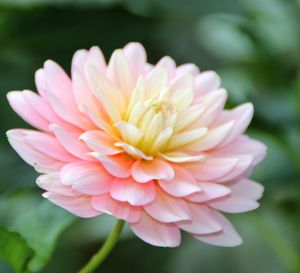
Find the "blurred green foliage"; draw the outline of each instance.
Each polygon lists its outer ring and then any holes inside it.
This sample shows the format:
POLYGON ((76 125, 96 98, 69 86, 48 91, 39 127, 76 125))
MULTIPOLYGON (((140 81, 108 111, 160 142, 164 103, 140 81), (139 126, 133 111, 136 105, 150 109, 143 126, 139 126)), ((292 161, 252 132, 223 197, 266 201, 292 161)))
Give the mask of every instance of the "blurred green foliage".
POLYGON ((5 97, 9 90, 34 89, 33 75, 46 59, 51 58, 63 65, 68 72, 72 55, 78 49, 99 45, 107 56, 115 49, 130 41, 138 41, 145 44, 151 63, 166 55, 171 55, 177 63, 194 62, 203 70, 212 69, 219 72, 229 93, 228 108, 249 100, 254 103, 256 111, 249 133, 267 144, 269 151, 267 158, 255 172, 254 178, 264 184, 266 191, 259 211, 231 217, 244 239, 244 244, 238 248, 226 249, 205 245, 187 236, 180 247, 176 249, 155 248, 140 241, 127 229, 123 232, 122 240, 99 272, 123 272, 138 273, 143 272, 188 273, 209 272, 220 273, 249 272, 296 273, 300 271, 300 118, 300 2, 295 0, 242 0, 238 1, 160 0, 0 0, 0 171, 0 273, 17 272, 71 273, 77 271, 99 246, 113 225, 113 218, 106 216, 87 220, 77 219, 62 209, 44 201, 34 182, 36 175, 10 148, 4 136, 7 129, 28 126, 9 107, 5 97))

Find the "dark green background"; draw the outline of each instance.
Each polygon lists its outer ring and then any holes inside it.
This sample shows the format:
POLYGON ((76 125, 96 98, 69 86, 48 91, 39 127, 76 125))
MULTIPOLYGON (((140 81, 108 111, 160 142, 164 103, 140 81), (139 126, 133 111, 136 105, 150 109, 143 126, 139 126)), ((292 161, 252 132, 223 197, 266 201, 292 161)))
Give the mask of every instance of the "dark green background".
POLYGON ((153 248, 135 237, 126 229, 116 249, 98 272, 146 273, 150 272, 169 273, 300 273, 300 267, 300 1, 272 0, 243 0, 237 1, 215 0, 76 0, 0 0, 0 177, 0 273, 14 272, 73 273, 83 265, 100 245, 114 223, 114 219, 107 216, 87 220, 77 219, 68 213, 44 200, 34 182, 36 175, 15 153, 7 143, 5 133, 7 129, 28 126, 9 108, 5 94, 11 90, 34 89, 34 72, 49 58, 57 61, 69 72, 72 55, 77 49, 100 45, 107 58, 114 49, 124 46, 128 41, 138 41, 144 44, 151 62, 155 62, 164 55, 171 55, 177 63, 194 62, 203 70, 212 69, 221 74, 223 82, 229 93, 228 108, 246 101, 253 101, 255 108, 255 116, 248 133, 265 142, 269 149, 267 158, 256 170, 254 178, 262 183, 266 190, 259 210, 245 214, 229 216, 236 226, 245 241, 240 247, 229 249, 206 245, 188 236, 184 236, 182 245, 175 249, 153 248))

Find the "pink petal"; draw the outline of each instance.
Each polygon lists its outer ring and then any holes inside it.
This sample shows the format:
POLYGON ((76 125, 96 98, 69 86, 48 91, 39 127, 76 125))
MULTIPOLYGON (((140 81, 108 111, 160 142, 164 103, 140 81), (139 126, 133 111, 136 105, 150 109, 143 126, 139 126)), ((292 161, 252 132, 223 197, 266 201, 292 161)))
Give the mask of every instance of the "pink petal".
POLYGON ((242 197, 251 199, 256 200, 260 199, 264 190, 264 188, 261 184, 257 183, 256 182, 249 179, 243 178, 234 183, 229 186, 231 190, 234 194, 242 197))
POLYGON ((41 175, 37 178, 36 182, 39 187, 47 191, 63 195, 68 196, 79 196, 80 194, 74 191, 73 191, 72 187, 64 185, 60 182, 59 174, 57 173, 50 173, 48 174, 41 175))
POLYGON ((226 196, 231 193, 231 191, 228 187, 218 184, 210 182, 199 182, 199 186, 200 186, 202 190, 200 193, 196 193, 191 195, 187 197, 188 200, 194 202, 198 202, 200 203, 226 196))
POLYGON ((211 234, 203 235, 199 235, 193 236, 196 238, 206 243, 213 245, 221 246, 226 247, 234 247, 240 245, 242 242, 242 240, 234 228, 228 220, 221 214, 215 211, 213 213, 215 218, 222 226, 222 231, 213 233, 211 234))
POLYGON ((45 72, 44 69, 38 69, 35 73, 35 82, 39 95, 43 97, 44 98, 46 98, 47 87, 46 86, 45 72))
POLYGON ((155 201, 145 206, 144 207, 145 211, 152 217, 160 222, 169 223, 181 221, 190 220, 191 216, 189 209, 186 202, 181 198, 173 197, 157 189, 157 192, 155 201))
POLYGON ((17 91, 12 91, 7 94, 7 98, 11 107, 13 108, 13 110, 27 122, 32 125, 32 126, 44 131, 49 131, 48 127, 49 123, 39 112, 35 110, 32 106, 25 98, 23 92, 17 91))
POLYGON ((187 171, 183 168, 174 165, 173 168, 175 172, 175 176, 173 180, 171 181, 159 180, 158 182, 160 186, 164 191, 173 196, 178 197, 183 197, 191 194, 197 192, 201 192, 201 189, 192 175, 192 174, 187 171))
POLYGON ((176 71, 176 76, 186 74, 188 73, 194 76, 196 76, 200 72, 198 67, 195 65, 191 63, 187 63, 185 64, 184 64, 177 66, 176 71))
POLYGON ((110 192, 111 196, 115 199, 122 202, 127 202, 132 205, 135 206, 140 206, 148 204, 154 201, 156 196, 155 190, 154 183, 151 181, 147 183, 143 184, 135 182, 132 178, 128 178, 126 179, 115 179, 112 185, 110 192))
POLYGON ((38 151, 48 156, 58 160, 60 161, 69 162, 76 160, 76 158, 66 151, 57 140, 53 135, 32 130, 25 130, 27 129, 21 130, 21 129, 18 131, 24 135, 24 140, 38 151))
POLYGON ((45 62, 44 67, 46 86, 47 90, 45 94, 53 109, 61 118, 83 129, 90 129, 92 126, 88 119, 85 118, 79 111, 72 92, 72 83, 69 77, 59 65, 52 61, 50 60, 45 62))
POLYGON ((155 246, 166 247, 175 247, 179 246, 181 240, 181 236, 180 231, 178 228, 171 224, 167 224, 156 221, 150 217, 145 213, 143 213, 141 218, 139 222, 134 224, 129 224, 132 230, 139 238, 148 243, 155 246))
POLYGON ((114 155, 112 156, 106 156, 95 152, 90 154, 97 159, 110 174, 119 178, 128 178, 131 174, 131 167, 133 163, 133 161, 130 157, 125 154, 114 155))
POLYGON ((216 200, 212 200, 209 204, 214 209, 229 213, 238 213, 250 211, 255 209, 259 207, 259 203, 251 199, 239 196, 233 193, 227 196, 216 200))
MULTIPOLYGON (((55 113, 46 99, 33 92, 28 90, 24 90, 22 93, 25 100, 33 107, 35 111, 39 113, 39 115, 43 117, 47 122, 48 120, 48 127, 50 123, 55 123, 64 128, 70 130, 74 131, 78 131, 80 129, 79 128, 67 122, 62 119, 55 113)), ((47 128, 48 132, 49 128, 47 128)))
POLYGON ((118 49, 113 52, 108 65, 106 76, 107 75, 127 96, 128 99, 134 87, 134 81, 131 74, 131 70, 129 64, 129 63, 123 51, 119 49, 118 49))
POLYGON ((112 137, 104 132, 102 131, 98 131, 94 130, 92 131, 88 131, 84 133, 80 136, 80 139, 84 141, 88 147, 92 149, 92 150, 101 154, 108 155, 114 155, 123 152, 114 145, 117 140, 112 137))
POLYGON ((106 62, 102 52, 100 48, 96 46, 92 46, 94 47, 91 47, 88 53, 87 60, 86 58, 85 68, 87 68, 87 66, 94 66, 97 70, 98 71, 104 74, 107 68, 106 62))
POLYGON ((77 158, 86 160, 91 161, 93 160, 91 156, 89 156, 90 151, 88 147, 79 139, 79 135, 73 134, 55 124, 51 124, 50 127, 53 131, 56 137, 60 143, 66 150, 77 158))
POLYGON ((222 227, 214 216, 211 209, 204 205, 189 203, 189 207, 191 212, 192 217, 192 221, 188 222, 178 223, 177 226, 181 229, 193 234, 208 234, 220 231, 222 230, 222 227))
POLYGON ((205 157, 206 156, 201 154, 197 155, 190 155, 186 153, 180 152, 168 152, 170 153, 160 154, 160 155, 162 158, 168 161, 175 163, 193 162, 195 162, 204 161, 205 157))
POLYGON ((15 129, 7 131, 8 140, 10 144, 25 162, 32 166, 39 172, 49 172, 58 171, 65 163, 51 157, 37 150, 33 147, 26 141, 25 136, 26 136, 21 129, 15 129))
POLYGON ((156 67, 154 69, 158 68, 162 68, 166 69, 166 70, 168 74, 168 78, 170 79, 175 75, 176 69, 176 64, 174 60, 170 57, 168 56, 164 56, 166 57, 161 58, 155 66, 156 67))
POLYGON ((102 214, 102 213, 92 208, 91 203, 91 198, 84 196, 78 197, 74 197, 66 196, 59 194, 51 192, 47 192, 43 194, 43 196, 55 204, 82 218, 88 218, 97 216, 102 214))
POLYGON ((193 128, 204 127, 210 126, 213 122, 217 120, 219 116, 222 112, 224 108, 226 102, 227 96, 227 91, 224 89, 219 89, 217 90, 212 92, 203 97, 196 97, 193 102, 193 105, 198 105, 205 110, 203 114, 196 120, 192 126, 193 128))
POLYGON ((220 86, 221 81, 219 76, 213 71, 207 71, 200 73, 195 79, 196 92, 196 96, 202 96, 206 94, 219 88, 220 86))
POLYGON ((79 70, 75 68, 72 68, 72 81, 73 91, 74 97, 78 106, 87 108, 94 112, 98 115, 102 107, 100 103, 97 99, 92 93, 86 80, 84 77, 84 72, 79 70))
POLYGON ((203 181, 213 181, 217 179, 219 179, 225 176, 231 172, 235 167, 238 163, 238 158, 232 157, 234 158, 212 158, 208 157, 208 158, 202 162, 188 163, 187 162, 186 167, 193 175, 196 178, 203 181))
POLYGON ((230 132, 230 133, 225 139, 222 144, 222 146, 224 146, 230 143, 236 139, 239 135, 243 134, 249 125, 253 116, 253 105, 250 103, 245 103, 229 111, 224 111, 220 116, 220 117, 216 123, 218 125, 226 123, 230 121, 234 121, 234 124, 230 132))
POLYGON ((81 108, 82 112, 86 114, 90 119, 98 128, 102 130, 108 134, 112 136, 114 135, 116 130, 112 125, 110 122, 109 118, 103 107, 99 107, 98 112, 93 112, 90 108, 84 107, 86 106, 81 105, 81 108), (101 108, 101 112, 100 110, 101 108))
POLYGON ((110 195, 106 194, 107 195, 94 196, 92 199, 92 205, 95 209, 106 213, 114 216, 119 219, 122 219, 130 223, 135 223, 139 221, 141 217, 141 207, 133 206, 125 202, 120 202, 112 198, 110 195))
POLYGON ((105 169, 98 163, 91 163, 83 161, 78 161, 65 165, 62 169, 60 173, 60 178, 63 184, 72 186, 72 188, 78 192, 89 195, 98 195, 103 194, 109 192, 113 181, 113 177, 107 173, 105 169))
POLYGON ((132 169, 131 168, 133 178, 137 181, 143 183, 147 182, 154 179, 163 179, 169 181, 171 181, 174 177, 174 171, 172 167, 167 163, 161 160, 157 159, 154 159, 150 161, 141 160, 137 161, 133 164, 132 169))
POLYGON ((254 159, 253 160, 253 164, 254 166, 258 164, 259 162, 263 160, 266 154, 267 148, 264 144, 256 140, 250 138, 246 136, 240 136, 231 144, 227 145, 219 150, 214 152, 214 154, 218 155, 239 154, 245 154, 252 155, 254 159))
POLYGON ((139 43, 134 43, 132 42, 127 44, 124 48, 124 53, 128 61, 130 68, 133 81, 136 82, 139 76, 143 74, 144 70, 144 67, 146 63, 146 53, 144 47, 139 43))
POLYGON ((253 160, 253 156, 249 155, 245 155, 243 156, 239 156, 238 159, 239 159, 238 162, 232 171, 223 177, 222 176, 219 180, 218 178, 218 182, 223 182, 230 181, 243 174, 250 168, 252 167, 253 160))
POLYGON ((216 147, 221 144, 230 132, 234 124, 233 120, 230 122, 226 123, 218 127, 210 129, 204 137, 190 144, 186 145, 185 149, 192 151, 198 151, 196 152, 206 151, 216 147))

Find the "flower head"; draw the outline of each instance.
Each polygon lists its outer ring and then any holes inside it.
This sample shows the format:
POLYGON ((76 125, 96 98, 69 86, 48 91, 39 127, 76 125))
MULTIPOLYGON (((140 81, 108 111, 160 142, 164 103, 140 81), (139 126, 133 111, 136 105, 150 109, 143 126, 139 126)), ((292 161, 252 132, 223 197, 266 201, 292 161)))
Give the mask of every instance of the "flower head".
POLYGON ((46 191, 42 196, 80 217, 93 217, 106 213, 128 222, 133 232, 143 240, 153 245, 173 247, 180 245, 181 230, 189 232, 193 237, 210 244, 225 246, 234 246, 241 243, 241 239, 233 227, 220 212, 237 213, 252 210, 258 207, 257 201, 262 195, 263 187, 248 178, 254 167, 265 157, 266 147, 259 142, 243 135, 253 115, 253 106, 249 102, 230 110, 223 110, 228 93, 220 87, 220 79, 214 71, 200 72, 194 64, 177 65, 170 57, 164 57, 155 66, 147 63, 145 50, 139 43, 130 43, 122 49, 115 50, 107 65, 99 48, 94 46, 89 50, 80 50, 75 53, 72 63, 71 79, 54 61, 46 61, 43 68, 37 71, 35 77, 38 94, 28 90, 10 92, 7 97, 13 109, 25 120, 39 130, 14 129, 7 132, 10 144, 26 162, 33 166, 41 174, 37 179, 37 184, 46 191))

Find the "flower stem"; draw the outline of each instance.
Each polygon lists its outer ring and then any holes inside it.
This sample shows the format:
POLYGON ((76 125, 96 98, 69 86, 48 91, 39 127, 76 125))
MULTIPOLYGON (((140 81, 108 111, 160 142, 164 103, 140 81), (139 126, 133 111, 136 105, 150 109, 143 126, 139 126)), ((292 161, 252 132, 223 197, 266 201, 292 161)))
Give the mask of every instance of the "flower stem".
POLYGON ((108 237, 103 245, 98 251, 89 261, 78 273, 90 273, 92 272, 104 262, 105 258, 109 255, 113 248, 115 246, 120 235, 124 225, 124 221, 119 219, 116 223, 114 228, 108 237))

